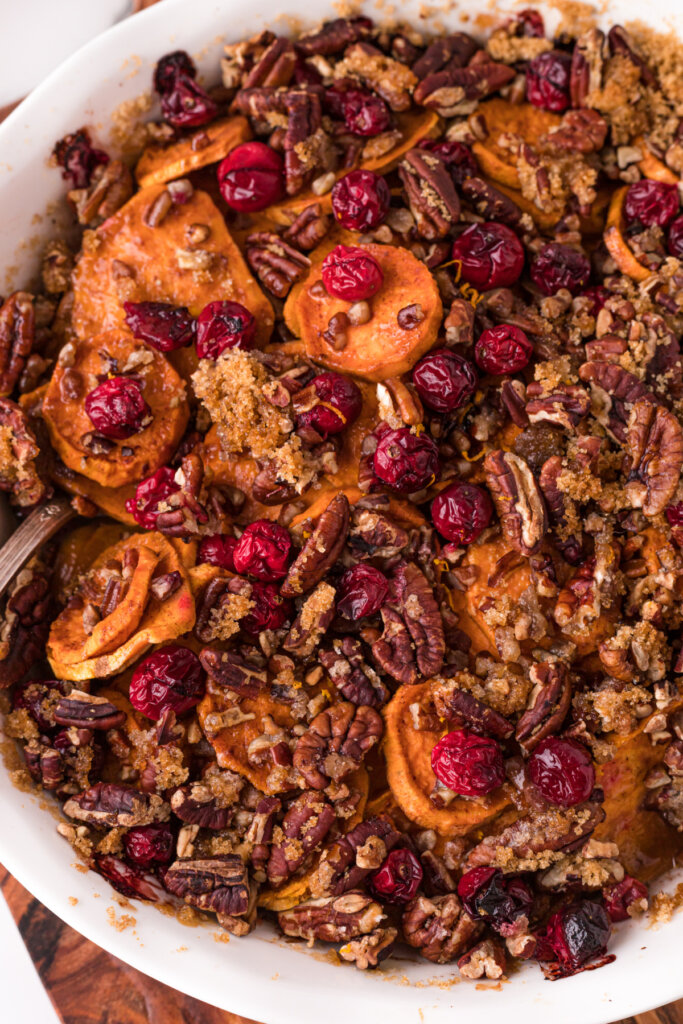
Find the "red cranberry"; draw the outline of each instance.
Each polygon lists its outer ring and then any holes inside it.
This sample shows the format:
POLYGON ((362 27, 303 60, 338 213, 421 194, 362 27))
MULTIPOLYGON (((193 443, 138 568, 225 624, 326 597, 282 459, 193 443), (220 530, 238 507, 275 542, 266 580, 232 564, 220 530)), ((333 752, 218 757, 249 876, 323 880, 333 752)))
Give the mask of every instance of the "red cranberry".
POLYGON ((577 972, 590 960, 605 953, 611 932, 609 917, 602 904, 588 899, 581 899, 564 907, 550 917, 544 933, 539 936, 535 955, 538 960, 554 962, 557 968, 556 972, 557 976, 568 976, 577 972))
POLYGON ((176 128, 195 127, 206 123, 217 116, 219 109, 203 88, 195 81, 196 69, 189 55, 183 51, 176 51, 159 60, 154 73, 154 86, 160 97, 162 114, 165 120, 176 128))
POLYGON ((119 858, 109 854, 96 854, 94 858, 94 866, 96 871, 109 882, 114 889, 126 898, 139 898, 154 901, 158 900, 160 892, 143 874, 141 868, 127 864, 119 858))
POLYGON ((68 180, 73 188, 85 188, 90 184, 94 170, 98 167, 109 162, 109 157, 107 153, 101 150, 93 148, 88 133, 84 128, 74 133, 68 135, 56 143, 53 152, 53 156, 56 162, 62 169, 62 175, 64 179, 68 180))
POLYGON ((533 903, 533 895, 528 885, 520 878, 510 875, 504 875, 500 868, 488 867, 478 867, 464 873, 458 883, 457 891, 465 909, 473 919, 488 923, 505 934, 521 916, 529 916, 533 903))
POLYGON ((657 226, 664 227, 674 219, 679 209, 679 193, 677 185, 647 179, 643 179, 631 184, 628 188, 624 205, 624 212, 625 218, 628 223, 636 222, 645 226, 657 226))
POLYGON ((367 231, 376 228, 384 219, 388 213, 391 196, 388 185, 382 177, 369 170, 353 170, 337 181, 332 190, 331 199, 333 212, 336 219, 346 230, 367 231))
POLYGON ((439 473, 438 450, 435 443, 424 431, 419 434, 413 433, 408 426, 385 432, 379 443, 374 456, 373 465, 375 475, 382 481, 402 493, 412 493, 422 489, 437 477, 439 473))
POLYGON ((124 302, 125 322, 135 338, 144 342, 155 350, 165 353, 184 347, 192 342, 195 334, 196 322, 186 307, 177 307, 169 303, 145 301, 147 302, 124 302))
POLYGON ((362 395, 356 383, 350 378, 330 371, 318 375, 311 383, 315 390, 319 403, 297 415, 297 428, 307 427, 312 429, 325 441, 328 436, 342 432, 356 420, 360 414, 362 406, 362 395))
POLYGON ((240 145, 231 151, 219 165, 217 174, 219 186, 223 199, 232 209, 243 212, 257 212, 278 201, 284 194, 283 160, 277 152, 261 142, 248 142, 240 145))
POLYGON ((465 405, 473 395, 477 385, 477 374, 471 363, 462 356, 447 349, 438 349, 432 351, 418 362, 412 373, 412 381, 422 401, 430 408, 440 413, 450 413, 465 405))
POLYGON ((246 527, 234 550, 233 556, 236 571, 240 574, 247 574, 262 581, 269 582, 283 578, 287 573, 291 547, 291 539, 288 530, 283 526, 268 520, 257 520, 246 527))
POLYGON ((466 178, 478 176, 480 172, 476 159, 468 146, 462 142, 443 139, 438 141, 426 140, 421 141, 418 147, 435 153, 444 160, 455 183, 460 186, 466 178))
POLYGON ((683 548, 683 503, 668 506, 665 510, 665 514, 669 524, 673 538, 679 547, 683 548))
POLYGON ((503 324, 496 327, 485 329, 475 345, 475 359, 479 367, 486 373, 493 375, 511 374, 522 370, 529 362, 533 353, 533 346, 524 332, 519 327, 503 324))
POLYGON ((348 246, 340 244, 324 258, 322 265, 322 281, 328 293, 333 296, 351 302, 368 299, 377 293, 383 284, 383 271, 373 256, 363 248, 356 246, 348 246))
POLYGON ((251 599, 255 605, 240 623, 241 629, 248 634, 256 636, 264 630, 276 630, 283 626, 286 621, 291 621, 293 617, 293 607, 290 601, 280 596, 277 585, 273 583, 267 583, 253 582, 251 599))
POLYGON ((142 395, 141 385, 135 378, 113 377, 104 381, 91 391, 85 398, 85 410, 95 430, 109 438, 123 440, 141 431, 151 420, 151 410, 142 395))
POLYGON ((488 492, 478 486, 463 482, 455 482, 450 485, 435 498, 431 506, 431 515, 434 526, 445 539, 459 545, 472 543, 490 523, 493 515, 493 507, 488 492))
POLYGON ((163 56, 157 63, 153 76, 153 83, 155 91, 161 95, 171 91, 178 75, 184 76, 192 79, 196 77, 196 67, 188 53, 182 50, 177 50, 163 56))
POLYGON ((557 806, 569 807, 583 802, 589 798, 595 783, 595 771, 590 755, 584 746, 573 740, 566 740, 553 736, 541 741, 530 756, 527 765, 528 775, 546 801, 557 806))
POLYGON ((448 733, 433 748, 431 758, 431 767, 438 780, 452 791, 461 795, 472 797, 483 796, 502 785, 505 779, 502 750, 496 740, 476 735, 465 728, 448 733))
POLYGON ((531 279, 543 294, 549 296, 564 288, 574 295, 580 292, 586 285, 590 277, 590 262, 585 255, 568 246, 559 243, 551 242, 545 244, 532 262, 530 270, 531 279))
POLYGON ((516 14, 516 19, 521 28, 520 36, 542 38, 545 36, 545 29, 543 17, 539 12, 533 9, 525 9, 516 14))
POLYGON ((371 876, 370 885, 379 898, 387 902, 396 904, 405 903, 414 898, 422 881, 423 871, 421 864, 413 852, 405 847, 390 852, 378 870, 371 876))
POLYGON ((339 614, 354 621, 371 615, 377 612, 385 602, 388 592, 389 584, 385 576, 377 569, 372 566, 359 563, 346 570, 341 577, 339 585, 336 609, 339 614))
POLYGON ((483 291, 498 287, 506 287, 515 283, 521 275, 524 264, 524 250, 520 241, 512 230, 503 224, 491 222, 471 225, 453 242, 452 257, 460 263, 462 276, 468 282, 483 291))
POLYGON ((223 534, 215 534, 203 538, 199 546, 197 560, 197 564, 210 564, 227 570, 235 573, 234 556, 234 550, 238 541, 233 537, 223 534))
POLYGON ((603 891, 606 911, 611 921, 615 923, 627 920, 631 915, 628 910, 637 903, 639 911, 644 910, 648 902, 648 889, 643 883, 629 875, 625 875, 621 881, 608 886, 603 891))
POLYGON ((197 657, 190 649, 171 644, 159 649, 142 661, 132 675, 129 690, 129 699, 135 709, 152 720, 158 720, 169 708, 179 716, 197 705, 205 693, 205 674, 197 657))
POLYGON ((526 75, 527 98, 533 106, 557 112, 565 111, 570 105, 569 85, 570 81, 571 59, 570 55, 562 51, 552 50, 538 55, 527 64, 526 75))
POLYGON ((197 355, 200 359, 207 358, 215 360, 226 350, 231 348, 252 349, 255 340, 256 324, 253 315, 243 306, 236 302, 226 300, 210 302, 202 311, 197 319, 196 342, 197 355))
POLYGON ((351 89, 343 94, 342 107, 345 125, 349 132, 365 137, 375 136, 387 130, 391 122, 391 114, 386 104, 377 94, 351 89))
POLYGON ((125 852, 128 859, 138 866, 147 869, 151 868, 159 864, 168 864, 173 857, 175 842, 170 826, 166 823, 136 826, 128 830, 123 839, 125 852))
POLYGON ((683 259, 683 214, 674 220, 670 225, 668 235, 668 250, 671 255, 679 259, 683 259))
POLYGON ((602 286, 591 286, 580 291, 580 297, 584 298, 589 300, 591 304, 588 310, 589 315, 596 317, 605 304, 610 293, 602 286))
POLYGON ((126 509, 141 527, 151 530, 155 529, 157 516, 161 513, 158 506, 170 496, 180 490, 180 486, 175 480, 175 471, 169 467, 162 467, 136 487, 135 499, 126 500, 126 509))

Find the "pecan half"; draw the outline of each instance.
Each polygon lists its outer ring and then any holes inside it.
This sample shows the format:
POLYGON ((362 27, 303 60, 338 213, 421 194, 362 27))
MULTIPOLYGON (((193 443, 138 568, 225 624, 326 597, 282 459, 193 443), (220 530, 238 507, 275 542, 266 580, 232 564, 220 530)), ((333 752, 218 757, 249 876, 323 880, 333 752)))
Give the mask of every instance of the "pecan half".
POLYGON ((458 968, 463 977, 474 980, 484 977, 496 981, 504 975, 506 967, 506 954, 505 949, 496 939, 485 939, 474 946, 458 960, 458 968))
POLYGON ((578 385, 569 385, 559 390, 546 395, 543 391, 542 385, 536 382, 531 382, 527 388, 527 394, 526 413, 531 423, 545 422, 572 431, 590 411, 590 399, 586 390, 578 385))
POLYGON ((392 519, 381 512, 356 506, 353 510, 349 535, 349 547, 356 558, 362 560, 366 558, 379 559, 395 559, 409 542, 409 534, 392 519))
POLYGON ((367 753, 380 740, 383 730, 383 722, 377 711, 368 706, 356 707, 349 702, 342 702, 327 709, 316 716, 310 724, 308 729, 299 739, 294 752, 293 763, 310 787, 317 790, 324 789, 331 780, 338 781, 357 768, 367 753))
POLYGON ((358 16, 350 18, 338 18, 323 24, 319 29, 303 35, 297 40, 296 45, 298 52, 306 56, 320 55, 329 56, 342 52, 350 45, 370 35, 373 26, 371 21, 367 18, 358 16))
POLYGON ((389 691, 377 674, 365 661, 361 642, 351 637, 333 640, 332 648, 320 650, 317 658, 327 671, 333 683, 345 700, 357 705, 380 706, 388 699, 389 691))
POLYGON ((515 75, 514 69, 503 64, 491 61, 474 64, 467 67, 449 68, 429 74, 420 81, 414 93, 415 102, 430 109, 435 109, 444 117, 455 116, 466 101, 477 101, 497 91, 513 79, 515 75))
POLYGON ((315 896, 328 895, 339 895, 360 885, 369 874, 380 867, 387 854, 396 844, 401 837, 388 818, 374 817, 361 822, 347 833, 336 840, 324 850, 311 885, 311 891, 315 896))
POLYGON ((625 490, 632 507, 641 508, 646 516, 651 517, 663 512, 676 491, 683 465, 683 431, 675 415, 663 407, 644 401, 636 401, 632 409, 627 431, 626 447, 632 461, 631 471, 625 490))
POLYGON ((452 893, 428 899, 423 896, 418 896, 406 905, 402 918, 403 935, 407 943, 420 951, 421 955, 432 962, 441 964, 451 962, 469 948, 483 929, 483 925, 475 921, 464 911, 456 894, 452 893))
POLYGON ((0 397, 0 491, 9 492, 11 503, 19 508, 25 509, 35 505, 46 497, 47 489, 38 472, 36 461, 41 453, 34 435, 28 424, 28 419, 21 407, 7 398, 0 397))
POLYGON ((509 543, 523 555, 535 554, 540 548, 548 526, 545 504, 534 475, 525 460, 513 453, 495 450, 488 453, 484 461, 484 468, 487 485, 492 495, 501 523, 503 533, 509 543))
POLYGON ((320 845, 327 835, 335 820, 335 810, 322 794, 314 790, 308 790, 296 798, 289 807, 279 828, 274 830, 274 839, 267 864, 267 875, 270 885, 277 887, 281 885, 300 870, 312 852, 320 845))
POLYGON ((571 564, 576 564, 581 560, 583 549, 582 534, 567 536, 568 511, 574 508, 574 502, 561 489, 558 482, 564 470, 562 456, 556 455, 546 460, 543 465, 539 477, 539 486, 544 497, 550 523, 556 533, 555 544, 571 564))
POLYGON ((540 741, 557 732, 562 725, 571 705, 572 690, 567 667, 563 662, 537 662, 529 669, 529 678, 533 685, 529 698, 527 710, 521 716, 516 726, 515 737, 524 750, 529 752, 535 748, 540 741))
POLYGON ((415 219, 417 233, 426 239, 433 240, 445 237, 460 218, 460 203, 451 176, 445 163, 440 157, 423 149, 415 148, 408 151, 398 170, 399 175, 404 186, 409 207, 415 219))
POLYGON ((22 373, 34 343, 35 320, 33 296, 25 292, 18 291, 10 295, 0 307, 0 396, 11 395, 22 373))
POLYGON ((452 303, 443 324, 446 341, 449 347, 460 346, 465 349, 474 342, 474 327, 475 311, 471 302, 461 298, 455 298, 452 303))
POLYGON ((403 619, 415 646, 415 657, 419 671, 426 678, 438 673, 442 665, 445 652, 444 630, 438 603, 426 577, 413 562, 399 564, 395 571, 393 581, 393 588, 398 600, 403 619))
POLYGON ((217 687, 233 690, 242 696, 251 697, 255 696, 267 687, 267 672, 261 667, 248 661, 234 651, 221 651, 205 648, 199 655, 201 663, 208 675, 212 684, 217 687))
POLYGON ((248 236, 245 243, 247 261, 265 287, 279 298, 285 298, 292 286, 310 267, 312 261, 282 240, 280 236, 270 232, 258 232, 248 236))
POLYGON ((44 789, 48 791, 58 790, 63 784, 65 777, 65 763, 61 752, 36 739, 31 739, 23 749, 23 753, 27 768, 33 780, 44 789))
POLYGON ((225 829, 235 815, 237 802, 245 781, 235 773, 223 772, 219 776, 223 784, 214 792, 209 778, 192 782, 175 790, 170 801, 172 811, 184 823, 214 830, 225 829))
POLYGON ((396 928, 377 928, 368 934, 352 940, 344 945, 337 951, 342 960, 353 963, 358 969, 363 970, 377 967, 379 963, 391 955, 398 934, 396 928))
POLYGON ((330 218, 324 211, 320 203, 312 203, 304 208, 297 216, 290 226, 283 234, 284 239, 298 249, 308 251, 316 247, 324 238, 328 231, 330 218))
POLYGON ((96 730, 107 730, 119 727, 126 721, 126 713, 119 709, 104 697, 91 694, 75 689, 66 696, 61 697, 54 711, 55 722, 65 727, 84 727, 96 730))
POLYGON ((290 40, 284 37, 276 37, 266 49, 247 75, 243 83, 244 88, 259 87, 280 87, 288 85, 293 76, 297 60, 296 50, 290 40))
POLYGON ((335 589, 329 584, 321 581, 304 602, 299 613, 295 618, 289 631, 283 642, 283 649, 302 659, 310 657, 330 625, 335 613, 335 589))
POLYGON ((114 214, 131 198, 134 189, 132 176, 128 167, 121 160, 112 160, 95 168, 89 184, 83 188, 71 190, 68 194, 69 201, 74 205, 79 223, 83 225, 95 226, 114 214))
POLYGON ((516 858, 529 862, 529 869, 534 871, 534 866, 546 853, 561 850, 570 850, 582 844, 585 840, 605 818, 605 812, 598 803, 590 802, 566 809, 553 808, 529 814, 503 829, 499 835, 486 837, 468 853, 467 868, 485 865, 498 865, 504 870, 512 855, 516 858))
POLYGON ((411 107, 411 95, 417 82, 416 76, 406 65, 387 56, 369 43, 360 42, 351 46, 345 51, 343 59, 334 68, 334 78, 357 78, 380 96, 393 111, 405 111, 411 107))
POLYGON ((466 66, 479 47, 476 41, 466 33, 458 32, 435 39, 427 48, 424 53, 413 65, 412 69, 417 78, 421 80, 438 71, 449 70, 466 66))
POLYGON ((400 613, 386 604, 381 610, 383 629, 382 635, 371 645, 372 656, 382 670, 402 684, 411 685, 418 681, 418 673, 410 634, 400 613))
POLYGON ((541 145, 554 151, 576 153, 590 153, 599 151, 604 145, 608 129, 607 121, 596 111, 591 109, 578 109, 565 112, 559 125, 551 130, 539 140, 541 145))
POLYGON ((611 434, 615 439, 623 444, 626 440, 627 426, 629 419, 630 406, 637 401, 655 402, 654 397, 647 387, 634 375, 624 370, 621 366, 606 362, 585 362, 579 369, 580 378, 591 385, 592 395, 592 411, 596 418, 611 434))
POLYGON ((319 583, 338 559, 344 546, 349 529, 350 519, 350 506, 345 494, 341 491, 330 502, 321 515, 313 531, 304 544, 299 554, 291 566, 281 587, 281 594, 286 597, 295 597, 307 592, 319 583))
POLYGON ((156 516, 155 529, 169 537, 188 539, 199 535, 200 525, 208 521, 208 513, 200 501, 204 476, 204 468, 202 458, 194 452, 182 457, 181 465, 175 475, 175 480, 180 486, 180 490, 174 492, 164 499, 165 509, 156 516))
POLYGON ((236 935, 246 934, 250 929, 252 924, 248 919, 254 901, 250 889, 247 870, 240 856, 234 853, 205 859, 175 861, 164 873, 163 882, 168 891, 190 905, 199 909, 216 913, 222 926, 236 935))
POLYGON ((472 731, 504 740, 509 739, 514 730, 513 726, 505 717, 465 690, 458 687, 453 679, 445 679, 435 684, 432 691, 432 697, 437 714, 450 723, 462 725, 466 723, 472 731))
POLYGON ((11 586, 0 622, 0 689, 11 686, 20 680, 32 666, 42 660, 49 631, 51 606, 50 579, 38 559, 33 559, 18 575, 11 586))
POLYGON ((464 179, 460 187, 462 194, 478 214, 488 221, 499 221, 512 228, 518 228, 522 220, 523 212, 519 206, 509 197, 482 178, 473 176, 464 179))
POLYGON ((372 932, 385 919, 381 906, 368 895, 358 892, 349 892, 339 896, 326 897, 312 900, 278 914, 278 924, 285 935, 310 940, 317 940, 329 942, 344 942, 372 932))
POLYGON ((605 41, 604 33, 596 28, 591 28, 577 38, 573 53, 570 74, 570 92, 573 108, 581 108, 586 106, 586 102, 589 96, 601 88, 604 61, 603 56, 605 41))
POLYGON ((155 823, 168 820, 170 813, 169 805, 158 796, 144 793, 131 786, 100 782, 70 798, 64 805, 63 810, 68 817, 103 827, 130 827, 155 823))

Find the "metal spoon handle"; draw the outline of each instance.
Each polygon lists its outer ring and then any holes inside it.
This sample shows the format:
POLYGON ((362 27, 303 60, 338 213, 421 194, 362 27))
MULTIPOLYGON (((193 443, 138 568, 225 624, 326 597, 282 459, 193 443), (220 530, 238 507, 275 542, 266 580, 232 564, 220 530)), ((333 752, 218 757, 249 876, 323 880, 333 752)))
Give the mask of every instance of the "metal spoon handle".
POLYGON ((30 557, 66 523, 77 515, 67 498, 58 497, 45 504, 34 509, 0 549, 0 596, 30 557))

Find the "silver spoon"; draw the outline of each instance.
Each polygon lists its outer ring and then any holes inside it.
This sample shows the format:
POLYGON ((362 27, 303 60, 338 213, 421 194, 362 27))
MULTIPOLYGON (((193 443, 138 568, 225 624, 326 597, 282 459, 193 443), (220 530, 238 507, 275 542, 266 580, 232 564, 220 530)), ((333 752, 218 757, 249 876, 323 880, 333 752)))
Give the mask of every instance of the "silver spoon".
MULTIPOLYGON (((9 537, 0 549, 0 596, 31 556, 65 524, 77 515, 66 497, 59 496, 40 506, 36 507, 9 537)), ((11 520, 8 505, 4 500, 0 509, 0 529, 7 530, 11 520)))

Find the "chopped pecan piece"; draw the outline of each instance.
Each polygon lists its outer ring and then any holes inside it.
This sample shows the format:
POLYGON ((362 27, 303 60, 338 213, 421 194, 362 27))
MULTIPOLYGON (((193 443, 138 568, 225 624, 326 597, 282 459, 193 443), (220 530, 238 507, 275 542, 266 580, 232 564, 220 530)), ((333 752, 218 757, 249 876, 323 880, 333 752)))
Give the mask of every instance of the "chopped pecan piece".
POLYGON ((403 936, 408 944, 420 950, 421 955, 432 962, 442 964, 451 962, 461 955, 476 939, 483 929, 483 925, 475 921, 464 911, 456 894, 453 893, 429 899, 420 895, 407 904, 402 917, 403 936))
POLYGON ((351 637, 333 640, 332 648, 320 650, 318 660, 326 669, 332 681, 345 700, 357 705, 366 705, 377 707, 385 703, 389 695, 389 691, 377 674, 364 660, 361 642, 351 637))
POLYGON ((593 413, 598 420, 618 442, 624 443, 626 439, 629 411, 632 404, 641 400, 655 404, 654 396, 639 378, 613 363, 596 361, 584 363, 579 370, 580 378, 591 385, 593 413))
POLYGON ((17 576, 10 588, 0 622, 0 690, 18 682, 32 666, 42 660, 50 626, 51 597, 49 576, 38 559, 33 559, 17 576))
POLYGON ((343 60, 338 63, 334 70, 335 78, 357 78, 378 94, 393 111, 404 111, 411 107, 411 95, 417 82, 416 75, 402 63, 384 55, 381 51, 367 43, 360 42, 351 46, 345 51, 343 60))
POLYGON ((47 487, 40 477, 36 464, 40 451, 34 435, 28 424, 28 419, 21 407, 7 398, 0 397, 0 491, 9 492, 11 504, 23 509, 36 505, 47 495, 47 487))
POLYGON ((632 409, 627 431, 626 446, 632 461, 631 471, 625 490, 632 507, 641 508, 646 516, 652 517, 664 511, 676 491, 683 465, 683 431, 675 415, 663 407, 642 400, 636 401, 632 409))
POLYGON ((372 656, 381 669, 399 682, 408 685, 418 682, 418 673, 410 634, 402 617, 394 608, 386 605, 381 610, 383 633, 372 645, 372 656))
POLYGON ((217 687, 233 690, 242 696, 253 697, 266 688, 267 684, 267 673, 263 668, 248 661, 234 651, 221 652, 207 647, 200 654, 200 661, 210 678, 212 684, 217 687))
POLYGON ((605 143, 608 127, 607 122, 597 111, 590 109, 568 110, 563 116, 561 124, 551 130, 541 138, 540 143, 549 149, 559 152, 582 153, 590 153, 599 151, 605 143))
POLYGON ((130 827, 155 823, 168 820, 170 813, 170 806, 157 795, 144 793, 130 786, 118 784, 101 782, 70 798, 64 805, 63 811, 68 817, 102 827, 130 827))
POLYGON ((366 754, 380 740, 383 730, 383 722, 377 711, 368 706, 357 707, 349 702, 342 702, 322 712, 313 719, 308 729, 298 740, 293 759, 294 767, 298 769, 308 785, 317 790, 324 789, 330 780, 339 781, 358 767, 366 754))
POLYGON ((474 980, 484 977, 493 980, 497 980, 504 976, 506 965, 506 950, 496 939, 485 939, 474 946, 458 960, 458 968, 464 977, 474 980))
POLYGON ((514 229, 519 227, 523 214, 521 208, 508 196, 480 177, 472 176, 465 179, 460 186, 461 192, 477 213, 488 221, 499 221, 514 229))
POLYGON ((529 421, 533 424, 543 422, 570 430, 577 426, 590 410, 590 399, 585 389, 577 385, 569 385, 560 390, 547 394, 543 394, 542 386, 536 382, 531 382, 527 388, 527 396, 526 411, 529 421))
POLYGON ((316 247, 325 237, 329 228, 329 217, 324 211, 320 203, 312 203, 304 208, 297 216, 290 226, 284 233, 282 237, 296 248, 300 250, 308 251, 316 247))
POLYGON ((315 790, 307 790, 295 799, 289 807, 279 828, 274 829, 274 840, 272 844, 266 870, 269 883, 275 887, 280 886, 300 870, 312 852, 323 842, 335 820, 334 808, 321 793, 315 790))
POLYGON ((31 739, 23 749, 23 753, 27 768, 33 780, 45 790, 52 791, 60 789, 65 779, 65 763, 61 752, 36 739, 31 739))
POLYGON ((338 951, 339 956, 345 961, 354 963, 357 968, 361 970, 377 967, 379 963, 391 955, 397 935, 397 928, 377 928, 368 934, 352 940, 341 947, 338 951))
POLYGON ((444 161, 435 154, 419 148, 415 148, 408 151, 399 168, 399 175, 406 191, 407 200, 416 222, 416 231, 425 238, 431 240, 445 237, 460 218, 460 203, 450 174, 444 161))
POLYGON ((588 97, 596 93, 602 87, 603 63, 603 53, 605 41, 604 33, 596 28, 591 28, 577 38, 572 57, 570 76, 570 94, 573 108, 585 108, 588 97))
POLYGON ((244 88, 259 87, 280 87, 288 85, 292 78, 297 60, 297 54, 291 41, 284 37, 276 37, 248 73, 243 84, 244 88))
POLYGON ((517 551, 527 556, 536 553, 540 548, 548 526, 545 504, 534 475, 525 460, 513 453, 494 450, 487 455, 484 462, 486 481, 501 521, 504 536, 517 551))
POLYGON ((514 730, 513 726, 505 717, 465 690, 458 687, 454 680, 447 679, 438 681, 433 687, 432 696, 437 714, 451 724, 466 724, 472 731, 504 740, 509 739, 514 730))
POLYGON ((479 45, 471 36, 461 31, 435 39, 428 47, 424 53, 413 65, 412 70, 420 81, 439 71, 449 70, 466 66, 477 50, 479 45))
POLYGON ((54 711, 55 722, 66 727, 81 727, 97 730, 107 730, 117 728, 125 722, 126 716, 125 712, 119 709, 104 697, 91 694, 75 689, 66 696, 61 697, 54 711))
POLYGON ((94 169, 89 185, 83 188, 71 190, 68 194, 69 201, 74 205, 79 223, 83 225, 97 225, 115 213, 130 199, 133 193, 133 180, 129 168, 121 160, 113 160, 94 169))
POLYGON ((336 595, 334 589, 330 584, 321 582, 305 600, 283 643, 283 649, 302 659, 310 657, 328 628, 334 616, 336 595))
POLYGON ((557 732, 562 725, 571 705, 572 692, 568 669, 563 662, 548 662, 534 663, 529 670, 529 678, 533 685, 527 708, 517 723, 515 737, 525 751, 530 752, 543 739, 557 732))
POLYGON ((244 785, 244 780, 235 773, 224 771, 212 776, 207 774, 204 779, 192 782, 175 790, 170 801, 172 812, 185 823, 215 830, 225 829, 235 815, 237 802, 244 785), (216 785, 211 784, 215 780, 216 785))
MULTIPOLYGON (((505 870, 510 861, 521 860, 528 864, 528 870, 534 870, 546 860, 547 854, 561 850, 568 852, 583 843, 605 818, 605 812, 598 803, 589 802, 568 809, 554 808, 528 814, 502 830, 498 836, 488 836, 471 850, 467 859, 467 869, 488 864, 498 866, 505 870)), ((520 870, 518 863, 512 870, 520 870)))
POLYGON ((408 533, 388 516, 381 512, 355 506, 353 510, 349 538, 349 546, 357 559, 367 558, 378 559, 394 559, 405 548, 409 541, 408 533))
POLYGON ((349 529, 350 517, 350 506, 345 494, 341 491, 330 502, 319 518, 315 528, 304 544, 297 557, 290 567, 287 575, 281 587, 281 594, 286 597, 294 597, 306 593, 319 583, 338 559, 344 546, 349 529))
POLYGON ((451 304, 449 312, 444 321, 444 328, 446 340, 449 346, 466 348, 472 344, 474 339, 474 322, 475 312, 472 303, 462 298, 455 298, 451 304))
POLYGON ((388 818, 375 817, 361 822, 347 833, 336 840, 325 849, 321 857, 314 879, 311 884, 311 892, 315 895, 338 895, 355 888, 373 871, 379 868, 386 856, 401 837, 388 818))
POLYGON ((384 919, 384 915, 381 906, 368 895, 358 892, 349 892, 342 895, 311 900, 289 910, 278 913, 278 924, 285 935, 310 940, 315 939, 328 942, 344 942, 373 932, 384 919))
POLYGON ((576 564, 581 558, 583 548, 582 543, 582 535, 571 534, 567 537, 568 511, 575 511, 575 503, 561 490, 558 481, 563 471, 563 460, 561 456, 555 455, 544 461, 539 477, 539 487, 544 497, 549 518, 550 524, 556 533, 556 544, 570 564, 576 564))
POLYGON ((487 61, 464 67, 452 67, 429 74, 421 80, 415 90, 414 101, 431 109, 436 109, 444 117, 454 116, 462 110, 465 103, 480 100, 497 91, 513 79, 515 75, 514 69, 501 63, 487 61))
POLYGON ((0 396, 11 395, 22 373, 34 343, 35 320, 33 296, 25 292, 18 291, 10 295, 0 307, 0 396))
POLYGON ((247 237, 246 242, 246 256, 248 263, 266 288, 279 298, 284 298, 294 283, 301 277, 311 264, 309 259, 286 243, 276 234, 269 232, 258 232, 247 237))
POLYGON ((341 52, 354 43, 369 36, 372 30, 372 23, 368 18, 360 17, 340 18, 324 23, 318 30, 305 34, 298 39, 296 45, 298 52, 306 56, 320 55, 325 56, 330 56, 341 52))
POLYGON ((47 292, 56 295, 67 292, 70 286, 72 273, 75 263, 74 256, 66 242, 60 239, 55 239, 47 243, 42 259, 41 272, 43 284, 47 292))
POLYGON ((169 537, 186 539, 199 536, 200 526, 208 521, 208 513, 200 500, 204 476, 204 468, 202 458, 194 452, 182 457, 181 465, 175 475, 175 481, 180 485, 180 489, 167 496, 164 500, 165 509, 156 516, 155 529, 169 537))
POLYGON ((220 924, 233 934, 242 935, 250 931, 253 923, 249 920, 254 902, 249 884, 247 870, 240 856, 234 853, 208 859, 182 860, 174 862, 164 873, 164 886, 172 893, 188 904, 199 909, 216 913, 220 924))

